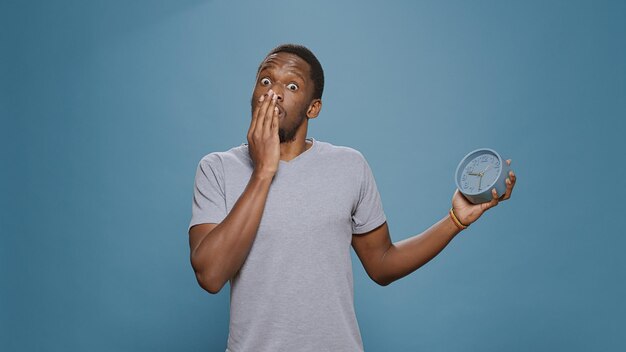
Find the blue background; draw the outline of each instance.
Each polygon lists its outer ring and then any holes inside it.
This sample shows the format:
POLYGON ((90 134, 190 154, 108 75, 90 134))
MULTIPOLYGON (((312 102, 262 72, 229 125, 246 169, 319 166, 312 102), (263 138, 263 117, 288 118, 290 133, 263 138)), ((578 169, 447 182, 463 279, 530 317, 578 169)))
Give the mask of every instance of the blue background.
POLYGON ((228 287, 211 296, 198 286, 190 265, 187 233, 196 165, 203 155, 244 143, 249 120, 249 102, 257 66, 270 49, 283 42, 300 42, 313 50, 324 66, 327 80, 321 115, 310 123, 309 137, 359 149, 367 158, 376 177, 394 242, 418 233, 446 215, 454 189, 453 171, 462 157, 477 147, 491 147, 512 160, 519 179, 512 199, 496 207, 459 236, 439 256, 418 271, 384 288, 370 281, 354 255, 355 304, 366 351, 626 351, 626 287, 624 183, 626 96, 626 3, 619 1, 452 1, 386 2, 284 1, 247 2, 185 0, 97 1, 3 1, 0 6, 1 158, 0 351, 224 351, 228 328, 228 287))

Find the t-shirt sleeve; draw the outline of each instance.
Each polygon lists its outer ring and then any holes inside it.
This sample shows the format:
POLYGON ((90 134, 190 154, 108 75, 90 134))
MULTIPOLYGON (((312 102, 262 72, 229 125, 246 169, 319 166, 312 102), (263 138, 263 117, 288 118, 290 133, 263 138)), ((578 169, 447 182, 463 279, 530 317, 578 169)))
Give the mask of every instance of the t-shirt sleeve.
POLYGON ((227 214, 225 193, 224 188, 224 179, 223 166, 219 157, 214 154, 209 154, 202 159, 198 164, 195 177, 192 207, 192 215, 188 230, 195 225, 205 223, 221 223, 227 214))
POLYGON ((366 160, 362 156, 362 166, 360 171, 362 174, 358 201, 352 216, 352 230, 353 234, 362 234, 370 231, 380 226, 386 221, 386 217, 384 213, 380 196, 371 170, 366 160))

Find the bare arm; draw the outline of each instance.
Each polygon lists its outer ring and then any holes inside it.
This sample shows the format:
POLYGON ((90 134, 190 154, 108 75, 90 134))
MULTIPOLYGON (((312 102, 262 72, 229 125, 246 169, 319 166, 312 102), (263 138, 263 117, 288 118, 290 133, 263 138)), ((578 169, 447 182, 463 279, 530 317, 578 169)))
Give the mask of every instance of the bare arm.
MULTIPOLYGON (((352 244, 368 275, 377 283, 384 286, 409 274, 428 262, 444 249, 448 244, 460 231, 450 217, 446 216, 422 233, 399 242, 392 244, 387 224, 385 223, 367 234, 353 235, 352 244)), ((516 180, 515 174, 511 172, 507 181, 507 192, 500 198, 493 189, 492 193, 493 197, 492 202, 475 205, 468 202, 457 190, 453 197, 453 206, 455 213, 463 223, 468 225, 474 222, 487 210, 496 205, 502 200, 509 199, 516 180)), ((510 160, 506 161, 510 164, 510 160)))
POLYGON ((428 262, 444 249, 447 244, 460 232, 454 223, 446 216, 423 233, 392 244, 390 237, 387 222, 369 233, 353 236, 352 244, 356 252, 370 277, 378 284, 384 286, 411 273, 428 262))
POLYGON ((248 136, 250 155, 254 163, 254 170, 246 187, 229 213, 220 224, 201 224, 192 227, 189 232, 191 260, 199 285, 212 294, 219 292, 226 282, 236 274, 243 264, 253 244, 261 219, 272 180, 278 168, 280 153, 278 133, 278 116, 275 106, 276 99, 263 95, 263 104, 258 104, 253 114, 248 136))

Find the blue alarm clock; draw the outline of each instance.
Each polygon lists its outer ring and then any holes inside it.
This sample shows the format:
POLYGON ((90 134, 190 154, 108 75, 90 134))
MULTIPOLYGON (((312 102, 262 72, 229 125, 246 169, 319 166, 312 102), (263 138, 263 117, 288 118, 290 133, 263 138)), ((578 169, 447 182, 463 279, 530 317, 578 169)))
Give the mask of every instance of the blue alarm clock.
POLYGON ((495 187, 499 197, 505 194, 506 189, 506 185, 505 181, 508 176, 510 168, 508 164, 501 157, 496 151, 488 148, 480 148, 469 153, 463 158, 457 167, 455 175, 456 184, 460 192, 473 204, 478 204, 491 201, 493 198, 491 191, 495 187))

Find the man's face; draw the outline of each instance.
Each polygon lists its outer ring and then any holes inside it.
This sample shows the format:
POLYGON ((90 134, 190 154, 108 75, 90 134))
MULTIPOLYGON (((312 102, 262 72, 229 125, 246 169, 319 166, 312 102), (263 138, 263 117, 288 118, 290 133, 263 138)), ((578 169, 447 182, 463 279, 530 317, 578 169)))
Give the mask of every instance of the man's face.
POLYGON ((267 56, 260 67, 251 101, 252 112, 259 103, 260 96, 267 93, 271 88, 278 96, 276 104, 279 110, 279 138, 281 143, 294 141, 297 130, 307 118, 307 112, 312 99, 314 84, 310 77, 310 65, 295 54, 280 52, 267 56))

